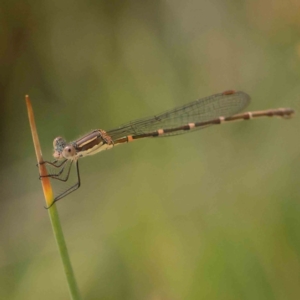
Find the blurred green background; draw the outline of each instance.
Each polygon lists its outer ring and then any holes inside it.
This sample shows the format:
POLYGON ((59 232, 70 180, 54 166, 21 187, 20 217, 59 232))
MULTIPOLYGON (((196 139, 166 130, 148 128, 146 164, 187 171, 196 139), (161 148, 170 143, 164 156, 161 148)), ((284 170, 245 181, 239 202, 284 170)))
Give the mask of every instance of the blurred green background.
MULTIPOLYGON (((193 100, 229 89, 243 90, 253 97, 248 110, 291 107, 299 111, 300 87, 300 2, 296 0, 252 1, 221 0, 205 1, 8 1, 1 1, 0 15, 1 109, 0 299, 68 299, 68 289, 44 202, 25 106, 24 95, 29 94, 33 104, 44 157, 51 160, 53 139, 59 135, 71 141, 93 129, 108 130, 134 119, 153 115, 193 100)), ((118 147, 81 161, 82 188, 57 203, 73 267, 83 299, 144 299, 148 300, 193 299, 300 299, 300 168, 299 115, 288 121, 275 118, 230 124, 171 138, 146 140, 118 147)))

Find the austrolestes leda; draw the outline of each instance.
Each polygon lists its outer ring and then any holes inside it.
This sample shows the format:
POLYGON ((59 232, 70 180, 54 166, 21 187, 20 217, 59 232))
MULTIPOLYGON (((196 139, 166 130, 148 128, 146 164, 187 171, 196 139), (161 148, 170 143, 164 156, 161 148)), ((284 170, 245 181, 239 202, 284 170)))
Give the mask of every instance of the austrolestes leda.
POLYGON ((54 203, 66 196, 80 187, 79 159, 102 151, 107 150, 119 145, 147 138, 165 137, 182 134, 205 128, 212 125, 216 125, 241 120, 249 120, 262 117, 271 117, 275 116, 283 118, 289 118, 294 114, 294 110, 290 108, 282 108, 240 113, 250 102, 249 95, 241 91, 236 91, 230 90, 224 92, 206 97, 154 116, 133 121, 111 130, 105 131, 101 129, 97 129, 72 142, 67 143, 62 137, 55 138, 53 142, 54 151, 53 155, 55 159, 53 162, 47 161, 42 162, 52 167, 55 171, 48 174, 47 176, 57 180, 65 182, 68 181, 72 165, 75 164, 77 178, 76 183, 66 189, 55 197, 54 203))

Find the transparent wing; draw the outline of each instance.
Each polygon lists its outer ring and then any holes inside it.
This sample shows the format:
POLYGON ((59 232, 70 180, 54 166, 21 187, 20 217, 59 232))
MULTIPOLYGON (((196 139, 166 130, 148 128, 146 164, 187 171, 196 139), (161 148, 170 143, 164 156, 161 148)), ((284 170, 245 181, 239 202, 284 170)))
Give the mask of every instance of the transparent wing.
MULTIPOLYGON (((221 93, 209 96, 195 101, 185 105, 165 112, 155 116, 141 119, 123 125, 118 128, 108 131, 108 135, 114 140, 126 136, 143 134, 155 131, 159 129, 168 129, 178 127, 190 123, 203 122, 215 119, 221 116, 226 117, 236 114, 244 109, 250 103, 250 96, 243 92, 239 91, 234 93, 221 93)), ((185 133, 191 131, 180 131, 162 135, 163 137, 185 133)), ((201 129, 205 127, 203 126, 195 129, 201 129)))

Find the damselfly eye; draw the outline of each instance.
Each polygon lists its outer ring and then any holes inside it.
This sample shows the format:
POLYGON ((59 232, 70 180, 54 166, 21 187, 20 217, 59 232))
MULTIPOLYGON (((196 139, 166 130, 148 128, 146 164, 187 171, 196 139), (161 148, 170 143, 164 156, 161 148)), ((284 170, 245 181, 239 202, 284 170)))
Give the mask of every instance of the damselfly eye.
POLYGON ((64 148, 62 153, 64 157, 68 159, 69 158, 73 157, 76 153, 76 151, 74 147, 75 146, 69 145, 64 148))
POLYGON ((66 143, 65 140, 61 137, 56 137, 53 141, 53 147, 56 148, 61 145, 62 145, 66 143))

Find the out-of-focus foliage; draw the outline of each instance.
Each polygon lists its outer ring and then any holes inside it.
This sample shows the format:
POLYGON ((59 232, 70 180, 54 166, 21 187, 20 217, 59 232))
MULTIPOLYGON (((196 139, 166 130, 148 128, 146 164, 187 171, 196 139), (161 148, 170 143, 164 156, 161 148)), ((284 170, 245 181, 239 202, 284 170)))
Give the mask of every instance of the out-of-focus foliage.
MULTIPOLYGON (((68 299, 68 291, 43 199, 25 108, 24 95, 29 94, 32 100, 45 158, 51 159, 52 141, 57 135, 72 140, 92 129, 110 129, 128 121, 154 114, 227 89, 243 90, 252 96, 250 110, 292 106, 299 110, 300 88, 300 2, 279 0, 269 1, 127 1, 3 1, 0 9, 1 160, 0 261, 0 299, 68 299)), ((300 299, 300 204, 299 189, 300 168, 299 115, 292 120, 268 119, 217 126, 198 132, 171 138, 146 140, 126 145, 80 161, 82 186, 77 192, 58 202, 58 206, 69 250, 83 299, 300 299)))

